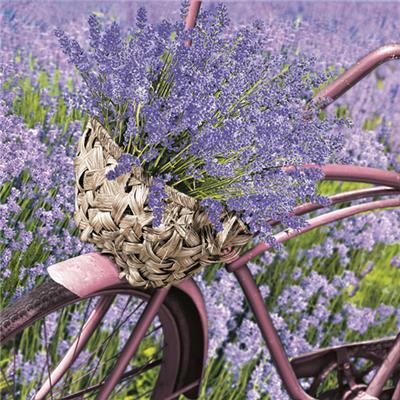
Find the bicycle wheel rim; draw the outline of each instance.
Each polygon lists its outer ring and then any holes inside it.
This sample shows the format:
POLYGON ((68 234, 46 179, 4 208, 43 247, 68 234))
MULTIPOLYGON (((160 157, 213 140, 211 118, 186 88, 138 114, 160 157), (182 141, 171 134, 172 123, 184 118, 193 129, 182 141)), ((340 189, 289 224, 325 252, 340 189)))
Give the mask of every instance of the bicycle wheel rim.
MULTIPOLYGON (((176 377, 177 364, 179 359, 179 333, 174 323, 174 319, 164 304, 159 311, 158 317, 163 335, 164 341, 168 338, 167 342, 169 347, 163 347, 161 357, 153 367, 159 370, 157 378, 153 377, 152 383, 147 385, 149 389, 142 398, 159 398, 165 395, 173 392, 173 388, 176 377), (168 365, 168 368, 164 368, 163 365, 168 365)), ((116 288, 113 288, 92 294, 85 298, 78 298, 72 293, 67 301, 63 298, 63 303, 57 302, 50 304, 43 310, 39 310, 28 318, 24 320, 12 330, 8 334, 3 340, 6 345, 5 351, 10 348, 10 342, 14 348, 13 361, 9 356, 9 362, 16 364, 14 360, 18 353, 15 349, 19 350, 20 341, 20 337, 39 322, 42 327, 46 318, 52 314, 66 309, 77 304, 83 304, 92 301, 96 298, 103 297, 112 296, 129 298, 139 300, 145 304, 151 293, 138 290, 127 286, 122 285, 116 288)), ((13 383, 19 378, 23 371, 21 368, 18 376, 18 368, 13 368, 13 374, 12 385, 18 388, 22 383, 13 383)), ((44 363, 52 364, 51 367, 59 361, 52 353, 50 363, 44 359, 44 363)), ((155 362, 152 358, 147 364, 142 364, 136 367, 149 371, 148 364, 155 362)), ((65 393, 58 397, 53 394, 53 398, 66 398, 64 399, 75 398, 69 394, 67 398, 65 393)), ((130 389, 130 393, 136 398, 140 398, 138 394, 143 394, 130 389)), ((141 345, 140 354, 147 350, 148 355, 152 352, 141 345)), ((3 362, 2 367, 2 374, 1 378, 4 382, 4 367, 3 362)), ((94 350, 89 341, 86 348, 94 350)), ((25 391, 22 395, 28 398, 30 394, 25 391)), ((6 390, 10 393, 10 382, 8 383, 6 390)), ((21 398, 21 393, 16 397, 14 392, 14 398, 21 398)), ((85 394, 84 398, 94 398, 85 394)), ((141 387, 145 386, 142 378, 141 387)), ((154 328, 154 324, 151 325, 150 331, 154 328)), ((32 361, 32 355, 27 359, 32 361)), ((55 334, 59 334, 60 328, 55 334)), ((48 398, 52 398, 50 392, 48 398)), ((51 349, 46 353, 51 353, 51 349)), ((78 393, 83 388, 79 388, 78 393)), ((94 389, 92 393, 97 393, 94 389)), ((124 392, 124 398, 127 392, 124 392)), ((93 339, 97 338, 94 335, 93 339)), ((51 371, 52 368, 47 368, 51 371)))

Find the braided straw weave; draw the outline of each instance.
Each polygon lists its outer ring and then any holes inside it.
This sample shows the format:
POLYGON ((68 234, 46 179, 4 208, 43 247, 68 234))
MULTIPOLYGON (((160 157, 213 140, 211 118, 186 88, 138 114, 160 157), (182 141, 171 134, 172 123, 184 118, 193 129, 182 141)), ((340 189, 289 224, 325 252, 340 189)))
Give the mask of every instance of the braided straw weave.
POLYGON ((246 244, 251 237, 242 221, 232 214, 223 215, 223 231, 216 233, 207 215, 196 200, 168 186, 166 190, 168 197, 162 223, 159 227, 152 228, 153 214, 148 205, 148 195, 152 177, 140 167, 133 166, 130 172, 122 175, 113 180, 108 180, 106 174, 116 166, 122 154, 121 150, 98 121, 92 118, 78 143, 78 152, 75 159, 76 197, 74 219, 81 232, 81 240, 95 244, 104 253, 112 255, 120 270, 121 278, 125 277, 130 284, 135 287, 151 288, 162 287, 181 280, 193 274, 206 265, 221 261, 228 262, 238 255, 232 248, 246 244))

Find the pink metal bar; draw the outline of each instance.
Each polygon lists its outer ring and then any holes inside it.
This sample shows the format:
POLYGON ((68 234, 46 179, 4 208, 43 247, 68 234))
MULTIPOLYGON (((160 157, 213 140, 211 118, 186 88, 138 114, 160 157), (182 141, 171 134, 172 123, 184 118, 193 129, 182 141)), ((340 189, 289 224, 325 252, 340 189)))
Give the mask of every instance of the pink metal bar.
MULTIPOLYGON (((317 168, 322 170, 324 174, 324 180, 333 181, 357 182, 378 185, 390 186, 396 188, 400 188, 400 175, 399 173, 387 171, 375 168, 351 165, 335 164, 319 165, 307 164, 302 167, 309 168, 317 168)), ((285 171, 290 171, 295 169, 294 165, 282 168, 285 171)))
POLYGON ((201 0, 191 0, 190 3, 189 7, 188 14, 185 21, 185 29, 189 29, 194 28, 201 4, 201 0))
MULTIPOLYGON (((368 386, 366 393, 372 396, 378 396, 380 395, 387 380, 389 379, 395 368, 400 362, 400 334, 398 334, 393 346, 368 386)), ((394 400, 399 398, 393 397, 394 400)))
POLYGON ((146 332, 157 314, 161 306, 168 294, 170 288, 168 286, 167 288, 157 289, 151 297, 143 313, 140 317, 127 342, 111 373, 107 378, 101 390, 95 400, 107 400, 118 383, 125 370, 135 353, 146 332))
MULTIPOLYGON (((274 236, 278 243, 283 243, 290 239, 300 235, 315 228, 361 213, 378 209, 387 208, 392 208, 400 206, 400 198, 393 198, 395 199, 380 200, 357 205, 352 206, 342 209, 333 211, 317 217, 310 219, 304 228, 297 230, 290 229, 279 233, 274 236)), ((261 254, 271 248, 271 245, 267 243, 260 243, 252 249, 230 264, 225 267, 230 272, 234 272, 242 267, 253 258, 261 254)))
MULTIPOLYGON (((374 187, 361 189, 357 190, 349 191, 329 196, 330 205, 334 205, 340 203, 371 197, 398 194, 400 194, 400 191, 390 187, 380 186, 374 187)), ((301 215, 306 214, 313 211, 324 208, 325 206, 315 203, 306 203, 294 208, 293 213, 296 215, 301 215)), ((268 223, 272 226, 276 225, 280 222, 276 221, 271 221, 268 223)))
POLYGON ((370 184, 390 186, 396 188, 400 188, 400 174, 395 172, 391 172, 374 168, 349 165, 328 165, 320 166, 325 175, 324 180, 344 181, 368 183, 370 184))
POLYGON ((273 360, 275 366, 291 398, 295 400, 315 400, 306 394, 300 385, 283 347, 278 334, 274 326, 271 318, 266 308, 262 297, 258 287, 255 282, 248 267, 243 265, 233 271, 242 288, 249 303, 267 346, 273 360))
MULTIPOLYGON (((191 29, 195 27, 196 21, 200 8, 201 4, 201 0, 191 0, 190 3, 189 7, 188 14, 185 21, 185 30, 191 29)), ((188 40, 184 41, 186 46, 191 46, 192 42, 189 38, 188 40)))
POLYGON ((371 52, 362 58, 354 65, 350 68, 337 79, 317 94, 312 101, 314 104, 318 104, 322 108, 324 108, 330 104, 346 92, 358 82, 381 64, 387 61, 400 58, 400 44, 388 44, 371 52))
POLYGON ((394 393, 392 398, 395 400, 398 399, 400 399, 400 379, 397 383, 394 393))
POLYGON ((189 390, 195 387, 197 387, 201 384, 201 380, 199 379, 187 385, 177 391, 176 391, 165 399, 163 400, 176 400, 180 395, 184 394, 189 390))
POLYGON ((51 372, 50 376, 35 395, 34 400, 43 400, 50 391, 52 387, 54 387, 77 358, 87 343, 111 305, 115 296, 104 296, 99 301, 94 310, 92 311, 79 336, 72 345, 55 369, 51 372))

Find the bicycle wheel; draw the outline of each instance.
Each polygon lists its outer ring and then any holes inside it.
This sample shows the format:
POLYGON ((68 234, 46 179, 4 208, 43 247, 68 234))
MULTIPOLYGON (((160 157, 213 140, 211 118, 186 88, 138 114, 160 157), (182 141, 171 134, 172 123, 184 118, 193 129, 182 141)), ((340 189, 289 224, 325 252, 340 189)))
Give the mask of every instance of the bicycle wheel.
MULTIPOLYGON (((23 297, 0 312, 1 368, 0 387, 1 399, 84 399, 94 399, 103 387, 131 332, 143 311, 151 294, 125 285, 95 293, 87 298, 80 298, 52 280, 48 280, 23 297)), ((179 393, 189 392, 199 381, 182 388, 182 360, 188 340, 184 343, 183 337, 187 331, 184 324, 189 322, 181 314, 179 299, 172 295, 163 304, 140 344, 135 356, 131 361, 115 387, 111 398, 138 399, 158 399, 177 398, 179 393)))
MULTIPOLYGON (((358 393, 366 390, 370 381, 388 354, 395 342, 395 338, 388 338, 341 345, 315 351, 292 359, 292 365, 298 378, 309 378, 310 388, 306 391, 314 398, 322 400, 349 400, 356 399, 358 393)), ((379 398, 383 400, 396 400, 400 399, 393 393, 400 391, 395 387, 399 386, 400 368, 400 363, 386 381, 379 398)))

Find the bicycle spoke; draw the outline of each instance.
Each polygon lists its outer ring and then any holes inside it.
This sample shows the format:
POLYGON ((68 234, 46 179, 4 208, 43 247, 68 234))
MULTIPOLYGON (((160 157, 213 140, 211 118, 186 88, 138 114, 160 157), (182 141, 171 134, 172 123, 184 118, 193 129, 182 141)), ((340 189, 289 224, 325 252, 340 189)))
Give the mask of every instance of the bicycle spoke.
MULTIPOLYGON (((51 377, 49 361, 49 353, 48 346, 47 333, 46 320, 46 316, 44 319, 44 333, 45 339, 46 359, 46 363, 47 367, 48 377, 50 388, 50 395, 52 400, 54 399, 53 394, 51 377)), ((41 399, 35 396, 35 400, 41 399)))
POLYGON ((146 392, 140 395, 139 395, 138 399, 142 399, 143 397, 147 398, 148 397, 144 397, 149 395, 152 394, 152 389, 151 389, 146 392))
MULTIPOLYGON (((76 345, 77 347, 79 344, 79 339, 81 332, 83 328, 84 322, 85 324, 87 314, 91 304, 93 300, 93 298, 90 298, 86 306, 84 316, 79 330, 78 341, 76 345)), ((68 369, 66 378, 64 379, 67 380, 68 380, 69 377, 71 372, 71 369, 68 369)), ((74 360, 78 357, 76 357, 73 356, 74 360)))
POLYGON ((164 400, 172 400, 176 399, 177 396, 182 394, 191 389, 199 385, 201 381, 200 380, 196 380, 189 384, 183 387, 182 387, 177 391, 176 391, 173 393, 168 397, 164 400))
POLYGON ((94 352, 89 358, 88 363, 92 362, 94 359, 95 355, 101 351, 101 353, 98 360, 92 376, 89 379, 89 384, 93 377, 100 362, 102 357, 104 354, 107 348, 108 344, 112 337, 115 331, 119 329, 118 323, 119 324, 120 323, 122 316, 126 310, 128 306, 131 301, 131 298, 129 297, 126 302, 120 315, 114 324, 114 326, 112 332, 105 338, 103 342, 99 347, 99 349, 96 354, 94 352))
MULTIPOLYGON (((121 351, 104 361, 103 362, 103 366, 106 363, 108 363, 121 355, 123 351, 123 348, 121 351)), ((155 352, 152 358, 150 361, 158 354, 166 348, 166 345, 163 346, 155 352)))
MULTIPOLYGON (((63 387, 62 389, 55 393, 56 395, 64 391, 65 388, 67 388, 73 384, 77 383, 86 377, 91 373, 92 373, 92 369, 86 372, 86 373, 75 380, 69 383, 69 385, 63 387)), ((104 361, 103 360, 100 366, 104 366, 108 363, 114 360, 121 355, 123 350, 121 350, 121 351, 108 359, 104 361)), ((166 344, 158 350, 148 362, 151 364, 157 355, 166 348, 166 344)), ((143 369, 145 370, 149 369, 148 366, 150 364, 146 364, 139 367, 136 367, 135 370, 139 370, 143 369)))
MULTIPOLYGON (((162 359, 158 359, 145 366, 139 367, 140 368, 135 368, 123 374, 120 380, 120 382, 124 381, 131 377, 136 376, 148 370, 161 365, 162 359)), ((81 397, 81 396, 94 391, 100 388, 104 385, 104 379, 102 382, 81 390, 75 393, 61 398, 60 400, 69 400, 81 397)))
MULTIPOLYGON (((91 304, 93 299, 91 298, 90 298, 86 306, 85 312, 81 323, 78 335, 77 340, 76 346, 74 352, 72 356, 73 357, 75 356, 75 352, 79 347, 79 343, 86 320, 90 307, 91 304)), ((100 305, 100 304, 104 298, 101 298, 98 304, 99 307, 100 305)))
MULTIPOLYGON (((108 363, 121 355, 121 352, 120 352, 106 360, 102 362, 102 356, 103 356, 109 341, 112 338, 113 334, 117 332, 123 325, 141 306, 145 302, 142 302, 138 305, 126 316, 122 322, 120 322, 124 313, 126 310, 131 298, 129 298, 123 309, 121 314, 114 327, 112 332, 110 333, 99 347, 99 350, 103 350, 95 368, 93 368, 78 378, 68 383, 64 384, 62 390, 56 393, 65 392, 65 390, 72 385, 77 383, 83 379, 87 378, 88 375, 91 374, 89 381, 90 382, 95 375, 96 370, 104 366, 108 363)), ((151 335, 162 327, 160 324, 153 329, 145 335, 145 337, 151 335)), ((153 357, 160 353, 166 346, 162 346, 153 356, 153 357)), ((94 356, 99 352, 98 350, 97 353, 93 353, 89 359, 94 359, 94 356)))
MULTIPOLYGON (((58 313, 57 320, 57 325, 58 327, 61 326, 62 319, 67 315, 66 309, 65 309, 61 311, 63 312, 58 313)), ((44 367, 41 371, 41 373, 35 388, 36 393, 39 391, 42 385, 42 381, 44 373, 44 367)))
MULTIPOLYGON (((84 347, 87 343, 99 324, 102 320, 114 299, 114 296, 105 296, 100 299, 86 322, 82 325, 77 338, 70 348, 46 381, 44 383, 37 393, 35 399, 41 399, 45 397, 48 392, 61 378, 79 356, 84 347)), ((85 308, 87 312, 89 307, 85 308)))
MULTIPOLYGON (((100 362, 106 350, 111 339, 116 331, 120 329, 127 320, 144 304, 144 301, 141 301, 139 305, 135 307, 133 311, 121 322, 122 317, 128 306, 132 298, 128 298, 128 300, 123 309, 120 316, 114 325, 112 332, 108 335, 102 344, 99 349, 101 353, 97 362, 97 364, 93 372, 93 374, 89 379, 89 383, 90 383, 96 372, 98 368, 100 362)), ((91 359, 94 359, 94 354, 93 354, 91 359)))
MULTIPOLYGON (((108 360, 104 361, 101 364, 101 359, 105 351, 105 349, 103 350, 97 362, 96 367, 93 368, 86 372, 85 374, 69 383, 69 385, 64 385, 63 388, 63 392, 65 387, 67 390, 70 385, 77 383, 81 380, 86 377, 91 373, 93 373, 91 377, 90 376, 88 384, 94 376, 96 372, 96 370, 99 366, 103 366, 107 361, 108 360)), ((104 339, 103 343, 99 346, 99 350, 95 353, 93 352, 90 356, 87 362, 89 364, 93 361, 96 354, 104 348, 106 341, 108 344, 108 341, 112 338, 112 334, 110 334, 104 339)), ((124 312, 127 305, 128 304, 126 304, 123 311, 124 312)), ((131 299, 130 300, 129 298, 127 303, 129 303, 131 299)), ((121 318, 121 316, 117 321, 118 324, 118 322, 121 318)))
MULTIPOLYGON (((15 394, 15 387, 14 390, 12 388, 5 373, 3 371, 3 367, 1 367, 1 374, 6 384, 6 385, 9 389, 10 393, 12 393, 13 397, 14 400, 16 399, 15 394)), ((15 367, 14 365, 13 375, 15 378, 15 367)), ((13 380, 15 380, 14 377, 13 380)))
POLYGON ((124 347, 122 355, 118 359, 110 375, 109 375, 96 400, 106 400, 109 396, 119 380, 130 361, 133 357, 146 332, 157 314, 169 291, 169 288, 164 288, 162 289, 157 289, 149 300, 143 313, 140 317, 128 341, 124 347))
MULTIPOLYGON (((44 384, 41 384, 42 379, 43 375, 44 369, 42 371, 40 380, 38 382, 37 393, 35 397, 35 400, 43 399, 48 393, 50 391, 52 391, 52 388, 56 382, 53 385, 53 380, 51 376, 48 377, 44 384)), ((87 313, 89 309, 93 299, 91 298, 90 298, 86 305, 84 316, 82 320, 80 328, 78 338, 79 336, 81 331, 84 323, 86 319, 87 313)), ((44 327, 46 330, 46 320, 44 320, 44 327)), ((58 319, 59 322, 61 318, 59 314, 58 319)), ((48 353, 47 349, 46 348, 46 357, 48 353)), ((68 369, 68 373, 70 373, 70 369, 68 369)))
MULTIPOLYGON (((121 378, 118 384, 119 384, 119 388, 114 392, 114 397, 129 385, 130 381, 125 379, 125 381, 121 376, 121 378)), ((142 370, 141 372, 138 373, 142 373, 142 370)), ((123 373, 122 377, 124 375, 123 373)), ((152 389, 151 390, 152 392, 152 389)))
POLYGON ((144 338, 149 336, 156 332, 157 331, 163 327, 160 325, 157 326, 145 335, 144 338))

